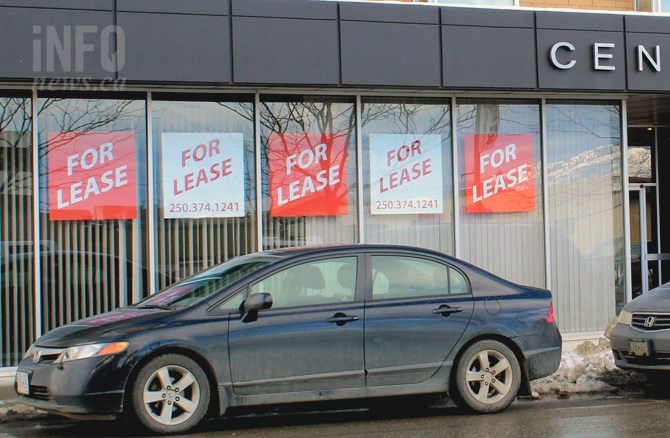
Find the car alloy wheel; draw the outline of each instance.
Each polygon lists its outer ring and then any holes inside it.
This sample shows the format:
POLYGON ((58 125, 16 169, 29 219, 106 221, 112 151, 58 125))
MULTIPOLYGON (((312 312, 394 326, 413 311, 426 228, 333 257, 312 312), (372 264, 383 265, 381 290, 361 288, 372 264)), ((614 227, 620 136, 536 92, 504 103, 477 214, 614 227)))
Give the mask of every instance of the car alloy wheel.
POLYGON ((196 425, 202 418, 206 412, 209 403, 210 393, 207 377, 201 367, 194 360, 182 355, 171 354, 158 357, 152 360, 143 367, 138 375, 133 388, 133 406, 135 416, 147 427, 155 432, 164 433, 182 432, 196 425))
POLYGON ((521 376, 518 360, 512 351, 506 346, 500 342, 487 340, 478 342, 470 346, 462 355, 457 366, 455 377, 455 388, 454 401, 461 406, 481 413, 491 413, 503 410, 515 399, 519 389, 521 376))

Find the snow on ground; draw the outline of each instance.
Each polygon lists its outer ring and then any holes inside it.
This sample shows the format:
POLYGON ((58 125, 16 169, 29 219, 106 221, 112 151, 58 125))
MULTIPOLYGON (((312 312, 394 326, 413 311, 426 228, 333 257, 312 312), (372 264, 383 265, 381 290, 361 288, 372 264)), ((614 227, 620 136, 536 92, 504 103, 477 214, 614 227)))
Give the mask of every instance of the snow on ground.
POLYGON ((590 341, 586 341, 578 346, 574 350, 563 352, 559 369, 551 376, 533 381, 531 385, 533 391, 536 395, 555 393, 563 397, 568 397, 572 394, 583 394, 609 392, 616 394, 622 391, 640 389, 644 386, 646 379, 642 374, 621 370, 615 366, 609 340, 602 336, 597 344, 590 341))

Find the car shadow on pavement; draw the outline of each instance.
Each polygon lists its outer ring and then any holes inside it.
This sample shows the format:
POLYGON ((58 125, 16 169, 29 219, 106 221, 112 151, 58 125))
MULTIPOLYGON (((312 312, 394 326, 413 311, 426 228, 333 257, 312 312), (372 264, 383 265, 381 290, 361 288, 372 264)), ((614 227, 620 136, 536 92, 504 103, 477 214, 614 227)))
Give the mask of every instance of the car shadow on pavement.
MULTIPOLYGON (((345 423, 368 422, 444 416, 465 416, 466 412, 444 399, 420 397, 394 397, 389 399, 346 402, 329 402, 274 406, 270 407, 238 408, 230 411, 230 415, 207 419, 190 431, 187 435, 209 434, 217 432, 233 433, 256 429, 269 429, 285 427, 298 427, 318 425, 336 425, 345 423)), ((40 434, 29 436, 60 437, 84 436, 93 438, 106 437, 116 437, 137 438, 155 436, 149 432, 126 420, 107 421, 89 420, 75 420, 53 415, 45 415, 39 418, 40 434)), ((514 409, 514 405, 507 409, 514 409)))

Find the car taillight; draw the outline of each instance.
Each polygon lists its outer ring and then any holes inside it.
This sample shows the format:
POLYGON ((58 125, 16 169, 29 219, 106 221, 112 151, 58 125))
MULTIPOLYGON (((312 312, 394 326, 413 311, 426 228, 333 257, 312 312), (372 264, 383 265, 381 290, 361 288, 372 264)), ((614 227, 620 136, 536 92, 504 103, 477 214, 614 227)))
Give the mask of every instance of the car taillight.
POLYGON ((549 309, 548 314, 546 319, 547 323, 552 324, 550 323, 555 323, 554 313, 553 308, 553 303, 551 303, 549 309))

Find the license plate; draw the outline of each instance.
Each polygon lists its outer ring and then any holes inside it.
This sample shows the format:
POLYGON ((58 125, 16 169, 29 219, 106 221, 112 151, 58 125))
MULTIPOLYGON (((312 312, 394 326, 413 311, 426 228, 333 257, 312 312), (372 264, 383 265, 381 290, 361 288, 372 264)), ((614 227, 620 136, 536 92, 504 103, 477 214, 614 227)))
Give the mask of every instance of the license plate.
POLYGON ((29 375, 24 372, 17 372, 16 377, 16 383, 17 393, 24 395, 29 395, 29 375))
POLYGON ((629 340, 629 353, 634 356, 650 356, 650 350, 648 341, 644 340, 629 340))

